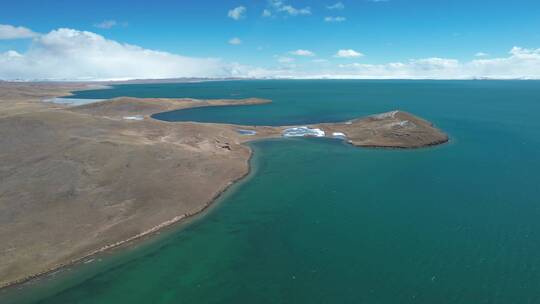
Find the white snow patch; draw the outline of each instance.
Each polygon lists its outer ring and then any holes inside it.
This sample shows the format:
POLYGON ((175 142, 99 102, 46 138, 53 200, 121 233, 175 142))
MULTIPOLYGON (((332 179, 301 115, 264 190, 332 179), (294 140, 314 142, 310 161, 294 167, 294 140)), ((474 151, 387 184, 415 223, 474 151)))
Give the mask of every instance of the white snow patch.
POLYGON ((257 133, 256 131, 252 130, 240 129, 235 130, 241 135, 245 135, 249 136, 256 135, 257 133))
POLYGON ((395 122, 390 124, 390 127, 395 127, 395 126, 399 127, 403 127, 414 126, 414 123, 411 122, 407 120, 403 120, 405 121, 395 122))
POLYGON ((301 137, 305 136, 320 137, 324 137, 326 133, 322 130, 318 128, 310 128, 306 126, 302 126, 300 127, 296 127, 288 128, 283 131, 283 136, 286 137, 301 137))
POLYGON ((139 121, 144 120, 144 117, 141 115, 136 115, 134 116, 124 116, 123 119, 126 120, 132 120, 139 121))
POLYGON ((346 138, 346 135, 344 133, 340 132, 334 132, 333 131, 332 136, 338 138, 344 138, 342 139, 346 138))
POLYGON ((56 97, 54 98, 44 99, 43 102, 48 102, 52 103, 61 104, 72 106, 77 106, 82 105, 89 104, 102 101, 106 99, 86 99, 70 98, 66 98, 56 97))
POLYGON ((393 111, 384 113, 380 114, 374 115, 372 117, 376 119, 383 119, 390 118, 394 119, 396 114, 399 112, 397 111, 393 111))

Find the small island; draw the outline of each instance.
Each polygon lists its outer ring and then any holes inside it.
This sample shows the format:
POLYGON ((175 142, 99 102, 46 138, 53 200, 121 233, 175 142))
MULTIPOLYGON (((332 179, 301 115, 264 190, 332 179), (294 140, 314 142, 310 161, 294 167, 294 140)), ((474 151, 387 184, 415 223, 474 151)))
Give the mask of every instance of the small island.
POLYGON ((61 96, 69 96, 71 91, 96 88, 95 84, 73 83, 0 83, 0 180, 0 244, 0 287, 16 284, 84 259, 99 252, 125 244, 203 211, 228 187, 249 173, 249 162, 252 152, 246 142, 270 138, 304 136, 337 138, 358 147, 417 148, 441 144, 448 141, 448 136, 429 122, 406 112, 394 111, 338 123, 324 123, 301 126, 248 126, 229 124, 182 122, 167 122, 154 119, 151 115, 162 112, 195 107, 237 105, 255 105, 272 101, 255 98, 238 100, 224 99, 213 100, 140 98, 125 97, 72 106, 53 102, 42 102, 61 96))

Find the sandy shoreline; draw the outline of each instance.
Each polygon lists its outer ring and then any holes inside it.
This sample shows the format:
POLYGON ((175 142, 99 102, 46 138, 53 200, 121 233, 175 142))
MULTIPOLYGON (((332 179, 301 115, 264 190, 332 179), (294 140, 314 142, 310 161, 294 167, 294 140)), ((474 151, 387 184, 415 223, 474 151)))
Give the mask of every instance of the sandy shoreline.
MULTIPOLYGON (((271 102, 267 100, 254 98, 239 100, 218 99, 214 100, 140 98, 117 98, 96 103, 72 107, 42 102, 45 98, 69 96, 71 91, 96 88, 85 84, 64 84, 0 83, 0 146, 5 147, 6 153, 0 153, 0 175, 6 182, 0 186, 0 210, 5 216, 0 218, 0 240, 6 247, 0 249, 0 288, 17 285, 80 262, 98 253, 130 243, 204 211, 231 186, 251 173, 250 160, 254 151, 244 143, 255 140, 280 137, 286 127, 244 126, 225 124, 159 121, 152 118, 152 114, 179 109, 205 106, 252 105, 271 102), (238 129, 254 131, 254 135, 247 136, 239 134, 238 129), (135 116, 143 117, 140 121, 125 119, 135 116)), ((334 132, 345 134, 350 145, 366 147, 416 148, 440 144, 448 141, 448 137, 430 123, 405 112, 395 111, 342 123, 313 124, 307 127, 319 129, 329 135, 334 132)))

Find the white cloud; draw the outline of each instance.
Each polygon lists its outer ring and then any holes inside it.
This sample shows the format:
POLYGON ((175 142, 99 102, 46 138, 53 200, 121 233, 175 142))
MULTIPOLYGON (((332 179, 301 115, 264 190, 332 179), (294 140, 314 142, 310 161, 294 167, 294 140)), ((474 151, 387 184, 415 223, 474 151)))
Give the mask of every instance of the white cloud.
POLYGON ((345 8, 344 4, 342 2, 338 2, 332 5, 327 6, 327 9, 332 10, 341 10, 345 8))
POLYGON ((29 29, 25 27, 19 26, 18 27, 10 25, 0 24, 0 40, 17 39, 32 38, 37 36, 38 34, 29 29))
POLYGON ((298 56, 315 56, 315 53, 311 51, 302 49, 300 49, 293 51, 289 52, 290 54, 298 56))
POLYGON ((526 49, 518 47, 511 48, 508 57, 488 59, 478 59, 463 63, 454 59, 440 58, 412 59, 407 62, 400 62, 376 65, 355 63, 346 65, 339 65, 342 71, 334 74, 344 75, 348 75, 353 78, 389 78, 420 79, 472 79, 481 78, 504 79, 514 79, 518 78, 531 79, 540 79, 540 49, 526 49))
POLYGON ((288 14, 292 16, 303 15, 309 15, 311 14, 311 10, 309 7, 298 9, 288 5, 282 7, 282 11, 284 11, 288 13, 288 14))
POLYGON ((247 10, 244 6, 239 6, 235 8, 228 11, 228 17, 229 17, 235 20, 239 20, 245 17, 245 14, 247 10))
POLYGON ((106 20, 99 23, 94 24, 95 27, 103 29, 109 29, 117 25, 118 25, 117 21, 113 20, 106 20))
POLYGON ((296 8, 291 5, 287 4, 283 1, 279 0, 269 0, 269 4, 268 8, 263 11, 263 16, 268 17, 273 15, 277 13, 283 13, 290 16, 307 15, 311 15, 311 8, 309 7, 300 8, 296 8))
POLYGON ((365 55, 352 49, 340 49, 334 56, 334 57, 341 58, 350 58, 361 57, 365 55))
POLYGON ((342 22, 346 21, 346 18, 341 16, 328 16, 324 18, 324 21, 327 22, 342 22))
POLYGON ((529 49, 513 47, 507 57, 488 59, 480 59, 464 62, 455 59, 434 57, 430 58, 414 59, 402 62, 394 62, 383 64, 366 64, 360 63, 342 64, 335 66, 329 63, 318 65, 316 69, 311 71, 299 70, 293 65, 284 65, 284 68, 271 70, 257 69, 250 74, 259 77, 293 78, 300 79, 317 79, 321 78, 336 79, 540 79, 540 49, 529 49))
POLYGON ((9 51, 2 53, 0 56, 4 56, 10 58, 18 58, 22 57, 22 55, 16 51, 12 50, 9 50, 9 51))
POLYGON ((483 52, 479 52, 474 55, 477 57, 485 57, 490 55, 488 54, 483 52))
POLYGON ((36 79, 61 80, 92 80, 115 79, 194 77, 217 77, 230 76, 240 69, 240 65, 233 65, 222 63, 219 59, 187 57, 170 53, 146 49, 133 45, 120 43, 115 41, 106 39, 102 36, 95 33, 64 28, 56 30, 33 39, 31 47, 24 53, 20 54, 14 51, 0 53, 0 79, 10 80, 17 79, 31 80, 36 79))
POLYGON ((294 62, 294 58, 282 56, 277 56, 277 61, 282 64, 286 64, 294 62))
MULTIPOLYGON (((12 50, 0 53, 0 79, 9 80, 83 80, 172 78, 185 77, 251 77, 326 78, 435 79, 467 79, 482 78, 505 79, 540 79, 540 48, 532 49, 513 47, 506 56, 495 58, 480 58, 463 62, 455 59, 434 57, 379 64, 355 63, 336 65, 332 62, 315 59, 311 61, 325 64, 295 65, 294 57, 276 56, 275 68, 267 69, 249 66, 234 62, 228 63, 212 58, 196 58, 148 49, 107 39, 95 33, 70 29, 59 29, 33 38, 28 51, 20 52, 12 50)), ((341 50, 343 54, 354 54, 349 50, 341 50)))
POLYGON ((229 44, 234 45, 238 45, 242 43, 241 39, 240 39, 236 37, 232 38, 228 41, 229 44))

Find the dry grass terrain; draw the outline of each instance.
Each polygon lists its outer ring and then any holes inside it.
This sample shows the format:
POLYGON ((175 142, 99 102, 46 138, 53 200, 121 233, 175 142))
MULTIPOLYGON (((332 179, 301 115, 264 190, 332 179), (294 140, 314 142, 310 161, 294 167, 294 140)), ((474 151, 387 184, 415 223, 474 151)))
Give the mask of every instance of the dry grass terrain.
MULTIPOLYGON (((228 186, 248 173, 251 149, 243 143, 249 140, 281 136, 283 127, 258 127, 221 124, 178 122, 174 123, 158 121, 151 118, 151 114, 174 109, 202 106, 263 103, 270 101, 259 99, 231 100, 156 99, 119 98, 77 107, 41 102, 45 98, 69 95, 69 91, 92 88, 84 84, 0 83, 0 286, 11 284, 75 261, 98 251, 144 235, 203 210, 228 186), (256 136, 245 136, 238 134, 238 128, 258 131, 256 136), (139 116, 143 120, 126 120, 125 116, 139 116)), ((344 132, 353 145, 410 148, 438 144, 448 140, 447 136, 427 122, 404 112, 392 112, 346 123, 314 125, 330 134, 334 132, 344 132)))

